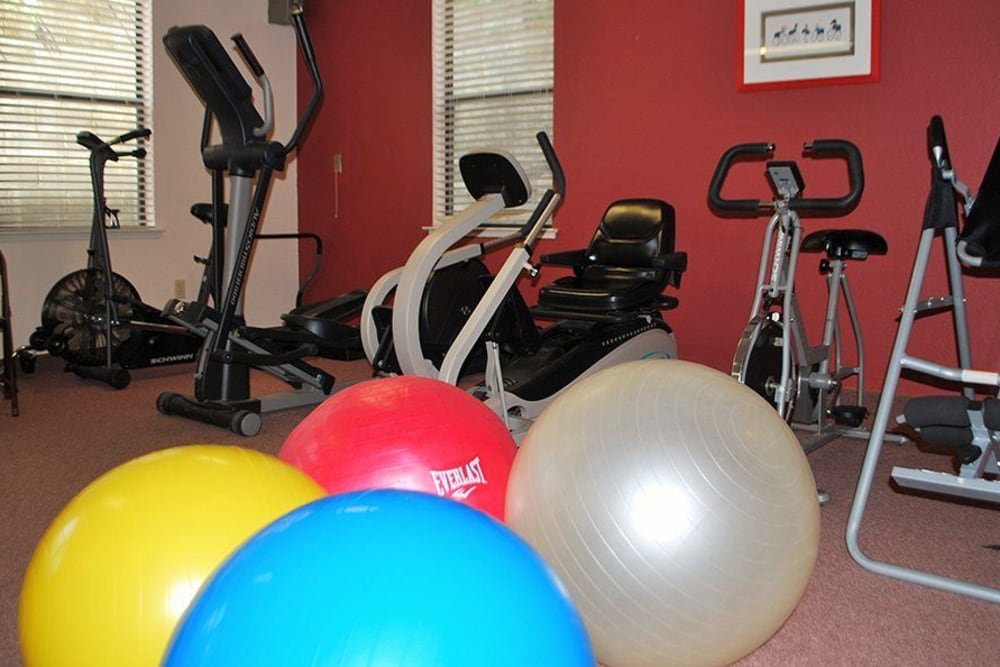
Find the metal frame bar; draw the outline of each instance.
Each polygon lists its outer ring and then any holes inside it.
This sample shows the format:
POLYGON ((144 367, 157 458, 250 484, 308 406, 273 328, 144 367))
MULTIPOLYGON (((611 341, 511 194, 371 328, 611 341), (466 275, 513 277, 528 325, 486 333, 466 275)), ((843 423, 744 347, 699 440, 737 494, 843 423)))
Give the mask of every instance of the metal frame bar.
MULTIPOLYGON (((906 355, 906 349, 915 319, 929 303, 940 304, 935 300, 920 302, 920 295, 936 231, 933 227, 927 227, 922 232, 897 333, 859 478, 845 534, 848 550, 854 560, 865 569, 884 576, 993 603, 1000 604, 1000 589, 993 588, 869 557, 862 549, 859 540, 860 531, 873 484, 888 422, 901 373, 904 368, 916 370, 933 377, 952 379, 964 382, 963 394, 974 393, 969 383, 1000 386, 1000 378, 997 374, 971 370, 971 358, 961 272, 956 253, 957 230, 953 227, 945 227, 942 236, 945 244, 956 338, 961 368, 947 367, 906 355)), ((909 482, 917 488, 933 488, 935 492, 968 497, 973 492, 977 498, 1000 502, 1000 482, 963 478, 945 473, 929 473, 898 468, 893 471, 893 477, 905 485, 909 482)), ((996 455, 994 450, 986 452, 983 456, 996 455)))

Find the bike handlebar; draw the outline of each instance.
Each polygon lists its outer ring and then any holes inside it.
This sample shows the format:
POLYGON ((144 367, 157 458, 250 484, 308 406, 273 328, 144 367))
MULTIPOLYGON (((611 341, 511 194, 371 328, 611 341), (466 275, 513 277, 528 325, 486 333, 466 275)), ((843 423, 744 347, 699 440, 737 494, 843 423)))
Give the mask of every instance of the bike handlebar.
POLYGON ((145 138, 151 136, 151 130, 147 128, 137 128, 106 142, 110 145, 115 145, 139 138, 145 138))
MULTIPOLYGON (((814 159, 841 155, 847 162, 849 189, 845 196, 832 198, 798 198, 787 200, 789 210, 816 212, 846 212, 853 208, 860 199, 864 188, 864 176, 861 154, 857 147, 849 141, 840 139, 817 139, 804 145, 803 154, 814 159)), ((757 199, 727 199, 721 196, 722 188, 734 162, 741 158, 752 159, 772 157, 775 147, 772 143, 751 143, 737 145, 727 150, 720 159, 712 178, 709 190, 709 200, 713 207, 723 211, 740 212, 761 212, 773 210, 777 200, 764 201, 757 199)))
POLYGON ((552 189, 558 194, 563 195, 565 192, 565 176, 557 155, 547 134, 543 131, 536 134, 536 138, 542 151, 553 177, 553 182, 552 189))
POLYGON ((117 161, 119 157, 134 157, 140 160, 146 156, 146 150, 140 147, 130 151, 116 151, 111 147, 139 138, 145 138, 151 136, 151 130, 147 128, 136 128, 106 142, 97 135, 89 131, 81 131, 76 136, 77 143, 91 151, 94 157, 101 156, 106 160, 117 161))
POLYGON ((547 218, 546 211, 550 209, 550 203, 555 195, 562 197, 565 192, 565 176, 558 158, 549 138, 545 132, 541 131, 536 134, 536 138, 548 165, 553 177, 552 187, 544 193, 538 204, 522 227, 519 235, 527 239, 537 235, 539 224, 547 218))
POLYGON ((718 209, 737 212, 758 211, 763 208, 759 199, 726 199, 721 196, 722 187, 734 161, 740 158, 755 158, 761 155, 770 157, 775 149, 774 144, 764 143, 749 143, 734 146, 727 150, 720 159, 710 183, 709 198, 712 205, 718 209))

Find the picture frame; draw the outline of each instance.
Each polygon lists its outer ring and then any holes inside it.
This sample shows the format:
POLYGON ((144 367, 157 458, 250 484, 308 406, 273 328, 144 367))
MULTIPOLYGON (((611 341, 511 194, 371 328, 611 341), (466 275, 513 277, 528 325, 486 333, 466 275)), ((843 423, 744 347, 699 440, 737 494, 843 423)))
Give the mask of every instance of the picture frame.
POLYGON ((743 91, 874 82, 879 80, 880 24, 881 0, 737 0, 737 23, 738 41, 737 60, 738 90, 743 91))

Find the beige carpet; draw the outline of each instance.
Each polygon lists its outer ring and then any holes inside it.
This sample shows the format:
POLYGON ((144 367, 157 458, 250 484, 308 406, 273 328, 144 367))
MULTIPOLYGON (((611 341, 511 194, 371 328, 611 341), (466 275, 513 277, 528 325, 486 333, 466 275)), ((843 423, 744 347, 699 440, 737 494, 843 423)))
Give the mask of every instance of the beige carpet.
MULTIPOLYGON (((224 430, 159 414, 153 405, 161 390, 190 391, 190 367, 137 371, 129 389, 117 391, 64 374, 56 360, 42 358, 36 374, 20 377, 21 416, 12 418, 7 403, 0 403, 0 526, 3 530, 0 560, 0 667, 17 667, 22 664, 17 645, 16 612, 22 577, 36 542, 63 505, 98 475, 139 455, 170 446, 198 443, 230 444, 276 453, 292 427, 308 413, 307 407, 266 416, 261 435, 247 440, 224 430)), ((788 623, 767 643, 739 665, 928 665, 997 665, 1000 636, 1000 607, 883 578, 864 571, 851 560, 844 545, 844 529, 864 445, 858 440, 837 440, 809 456, 819 485, 831 492, 833 499, 822 511, 822 533, 819 558, 809 588, 788 623)), ((916 467, 948 466, 946 458, 918 452, 915 447, 889 445, 863 533, 863 543, 871 553, 1000 587, 1000 510, 946 502, 896 493, 888 487, 888 470, 894 463, 916 467)), ((366 379, 370 370, 364 362, 329 365, 341 381, 366 379)), ((261 374, 255 390, 272 391, 281 386, 261 374)))

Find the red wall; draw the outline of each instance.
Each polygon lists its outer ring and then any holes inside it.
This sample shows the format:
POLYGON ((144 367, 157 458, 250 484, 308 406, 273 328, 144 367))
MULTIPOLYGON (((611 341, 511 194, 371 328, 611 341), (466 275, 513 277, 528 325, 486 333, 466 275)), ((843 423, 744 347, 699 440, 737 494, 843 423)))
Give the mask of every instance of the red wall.
MULTIPOLYGON (((420 228, 429 224, 432 198, 431 93, 431 6, 429 1, 401 0, 368 3, 358 0, 328 0, 307 4, 307 19, 325 86, 325 100, 298 156, 299 230, 317 232, 326 242, 323 266, 310 299, 371 285, 387 269, 402 263, 424 233, 420 228), (334 154, 342 154, 343 173, 334 174, 334 154)), ((311 256, 303 256, 302 270, 311 268, 311 256)), ((299 81, 306 75, 300 64, 299 81)))
MULTIPOLYGON (((924 135, 929 116, 941 113, 947 125, 953 160, 963 179, 976 188, 1000 129, 1000 42, 991 33, 1000 22, 1000 3, 990 0, 942 3, 931 0, 882 0, 881 80, 876 83, 737 93, 735 55, 737 32, 735 3, 577 0, 556 3, 556 78, 554 139, 568 178, 568 194, 557 217, 560 238, 541 247, 542 252, 584 244, 609 200, 646 195, 669 200, 677 210, 679 249, 689 252, 689 268, 680 291, 681 306, 668 317, 676 329, 682 356, 726 371, 748 314, 764 220, 719 219, 707 208, 707 186, 720 153, 733 144, 751 141, 775 142, 781 158, 796 159, 805 139, 840 137, 854 141, 863 152, 867 184, 862 202, 849 218, 827 221, 806 220, 806 232, 828 226, 871 228, 887 238, 891 254, 851 265, 850 275, 866 334, 870 389, 877 389, 888 358, 918 236, 929 176, 924 135)), ((430 3, 397 0, 369 3, 346 0, 311 4, 309 17, 327 84, 328 100, 299 160, 300 227, 321 232, 331 242, 324 278, 329 293, 369 284, 385 270, 401 263, 423 232, 431 206, 431 140, 430 3), (332 153, 344 154, 339 220, 333 218, 332 153)), ((985 279, 972 279, 969 292, 975 360, 981 365, 999 365, 992 316, 995 288, 985 279)), ((843 184, 837 161, 817 164, 801 161, 810 196, 836 195, 843 184)), ((914 351, 945 360, 952 358, 945 317, 938 323, 921 323, 914 351)), ((800 293, 813 298, 804 315, 814 336, 820 326, 820 284, 812 257, 802 260, 800 293)), ((751 170, 746 180, 747 197, 765 197, 768 185, 751 170)), ((934 271, 933 285, 941 286, 939 271, 934 271)))

